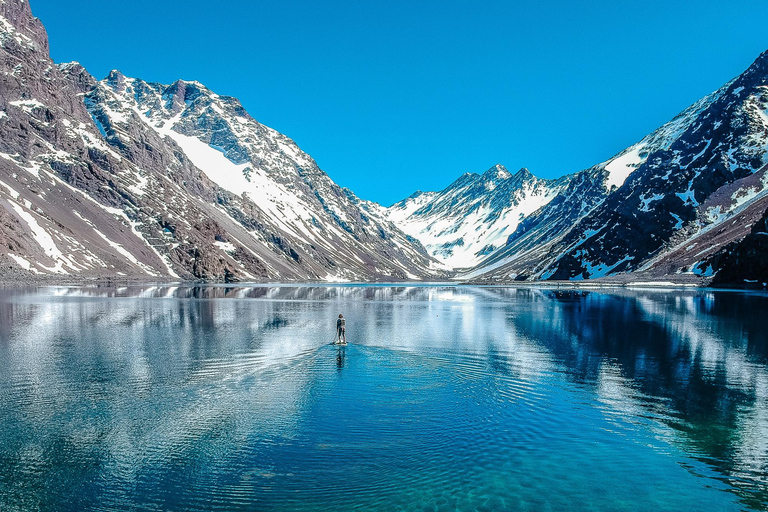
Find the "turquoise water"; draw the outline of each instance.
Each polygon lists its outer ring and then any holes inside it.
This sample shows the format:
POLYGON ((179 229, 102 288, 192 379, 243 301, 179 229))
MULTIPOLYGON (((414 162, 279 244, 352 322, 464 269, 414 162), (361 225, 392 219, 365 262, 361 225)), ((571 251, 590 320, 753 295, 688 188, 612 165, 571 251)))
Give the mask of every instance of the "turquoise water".
POLYGON ((244 510, 270 511, 329 510, 713 511, 768 509, 768 295, 729 292, 636 290, 589 292, 532 289, 434 286, 206 287, 0 289, 0 511, 244 510), (330 346, 339 312, 346 316, 350 346, 330 346))

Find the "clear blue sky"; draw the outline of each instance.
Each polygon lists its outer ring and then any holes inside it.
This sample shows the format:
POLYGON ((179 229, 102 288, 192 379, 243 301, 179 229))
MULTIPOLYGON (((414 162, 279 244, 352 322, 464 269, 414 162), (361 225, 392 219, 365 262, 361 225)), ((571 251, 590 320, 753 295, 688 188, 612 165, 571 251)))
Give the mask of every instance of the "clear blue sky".
POLYGON ((114 68, 145 80, 169 83, 179 78, 201 81, 217 93, 239 97, 253 117, 293 138, 336 182, 363 197, 388 205, 418 190, 440 190, 465 172, 481 172, 499 162, 513 171, 524 166, 540 177, 557 177, 599 163, 642 137, 743 70, 768 46, 768 0, 722 1, 532 1, 280 0, 177 1, 31 0, 32 9, 48 28, 54 61, 78 60, 99 79, 114 68))

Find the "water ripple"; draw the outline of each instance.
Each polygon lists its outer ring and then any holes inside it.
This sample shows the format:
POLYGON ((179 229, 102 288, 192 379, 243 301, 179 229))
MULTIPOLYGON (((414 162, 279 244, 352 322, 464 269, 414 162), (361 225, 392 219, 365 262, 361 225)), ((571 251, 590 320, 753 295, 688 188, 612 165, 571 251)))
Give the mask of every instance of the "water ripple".
POLYGON ((651 293, 550 295, 540 290, 441 288, 159 287, 141 291, 129 288, 106 291, 57 289, 43 294, 0 295, 0 359, 0 510, 280 510, 654 510, 688 510, 691 503, 707 503, 711 510, 765 509, 768 502, 768 422, 768 344, 756 311, 766 305, 761 297, 743 298, 738 310, 718 298, 687 291, 675 300, 651 293), (346 347, 330 346, 333 318, 344 311, 354 343, 346 347))

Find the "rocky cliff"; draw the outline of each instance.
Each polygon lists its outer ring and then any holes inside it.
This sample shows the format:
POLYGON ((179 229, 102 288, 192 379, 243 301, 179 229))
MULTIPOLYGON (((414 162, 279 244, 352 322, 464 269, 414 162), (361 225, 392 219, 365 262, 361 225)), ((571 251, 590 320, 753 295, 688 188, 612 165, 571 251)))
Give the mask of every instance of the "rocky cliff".
POLYGON ((289 138, 257 122, 235 98, 219 96, 198 82, 178 81, 168 86, 125 77, 116 70, 99 82, 77 63, 54 65, 49 56, 46 32, 24 0, 7 0, 0 4, 0 177, 0 243, 5 247, 0 264, 4 274, 58 274, 82 277, 117 276, 223 280, 301 279, 306 280, 357 280, 416 279, 432 275, 430 268, 435 263, 421 246, 373 209, 367 209, 353 193, 338 186, 289 138))

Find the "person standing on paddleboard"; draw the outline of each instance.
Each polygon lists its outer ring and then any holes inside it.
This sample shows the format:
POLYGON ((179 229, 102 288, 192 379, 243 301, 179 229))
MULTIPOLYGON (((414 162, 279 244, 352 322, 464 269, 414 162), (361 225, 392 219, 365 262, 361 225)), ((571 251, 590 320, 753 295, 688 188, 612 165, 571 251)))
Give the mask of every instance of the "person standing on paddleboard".
POLYGON ((342 337, 343 339, 343 343, 346 343, 346 321, 342 314, 339 314, 337 321, 337 343, 342 343, 342 337))

